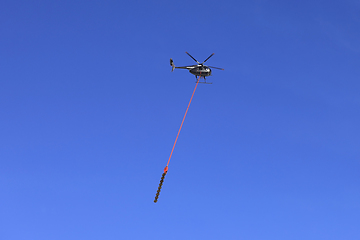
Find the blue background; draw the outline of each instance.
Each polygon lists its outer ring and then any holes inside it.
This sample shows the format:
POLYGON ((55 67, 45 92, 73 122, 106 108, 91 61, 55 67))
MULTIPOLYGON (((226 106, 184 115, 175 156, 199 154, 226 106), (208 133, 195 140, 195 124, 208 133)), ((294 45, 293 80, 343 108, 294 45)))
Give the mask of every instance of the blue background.
POLYGON ((332 1, 138 1, 14 1, 2 0, 0 11, 0 239, 242 239, 360 239, 360 94, 360 2, 355 0, 332 1), (215 55, 207 62, 210 66, 224 67, 225 71, 213 70, 213 76, 207 78, 213 85, 199 85, 186 119, 171 161, 158 203, 152 202, 195 83, 195 78, 185 70, 170 71, 169 58, 173 58, 177 66, 194 64, 184 51, 191 53, 200 63, 215 51, 215 55))

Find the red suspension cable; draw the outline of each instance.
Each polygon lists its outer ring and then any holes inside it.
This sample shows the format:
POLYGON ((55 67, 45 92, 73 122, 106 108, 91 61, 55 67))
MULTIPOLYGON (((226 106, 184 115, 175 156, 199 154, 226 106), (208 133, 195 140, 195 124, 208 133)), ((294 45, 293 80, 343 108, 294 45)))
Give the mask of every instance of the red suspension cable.
POLYGON ((172 156, 172 154, 176 144, 181 130, 185 119, 189 108, 193 98, 195 92, 198 84, 200 80, 200 75, 199 78, 196 84, 193 92, 188 105, 182 121, 178 132, 172 149, 166 166, 167 168, 168 166, 172 156))

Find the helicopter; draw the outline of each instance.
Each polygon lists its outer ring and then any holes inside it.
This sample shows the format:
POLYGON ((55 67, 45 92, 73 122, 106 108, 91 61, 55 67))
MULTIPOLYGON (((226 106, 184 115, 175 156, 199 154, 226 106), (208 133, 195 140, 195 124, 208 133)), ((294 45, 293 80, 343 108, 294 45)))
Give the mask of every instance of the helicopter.
POLYGON ((193 57, 187 52, 186 52, 197 64, 189 66, 176 67, 173 62, 172 58, 170 58, 170 65, 172 66, 172 70, 173 72, 175 68, 184 69, 188 69, 191 74, 195 75, 196 79, 196 83, 197 82, 202 78, 204 79, 204 82, 200 82, 198 83, 212 84, 206 82, 206 77, 211 76, 211 68, 222 70, 224 70, 225 69, 216 67, 210 66, 208 66, 204 65, 205 62, 215 54, 213 53, 205 60, 201 63, 200 63, 193 57), (200 77, 200 79, 197 78, 200 77))

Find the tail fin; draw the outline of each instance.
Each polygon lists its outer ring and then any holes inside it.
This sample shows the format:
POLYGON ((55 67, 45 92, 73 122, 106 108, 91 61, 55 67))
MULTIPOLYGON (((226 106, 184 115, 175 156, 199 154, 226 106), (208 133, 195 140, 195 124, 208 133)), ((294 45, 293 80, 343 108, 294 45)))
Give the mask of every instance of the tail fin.
POLYGON ((173 62, 172 58, 170 58, 170 64, 172 67, 172 72, 175 68, 175 66, 173 62))

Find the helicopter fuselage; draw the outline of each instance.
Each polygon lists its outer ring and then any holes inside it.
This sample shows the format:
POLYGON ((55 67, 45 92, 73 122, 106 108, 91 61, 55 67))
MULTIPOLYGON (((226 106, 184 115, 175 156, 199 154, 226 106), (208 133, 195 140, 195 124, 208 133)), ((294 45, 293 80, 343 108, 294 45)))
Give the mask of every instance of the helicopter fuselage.
POLYGON ((209 67, 205 66, 199 66, 195 67, 189 70, 189 72, 196 76, 206 77, 211 75, 211 69, 209 67))

